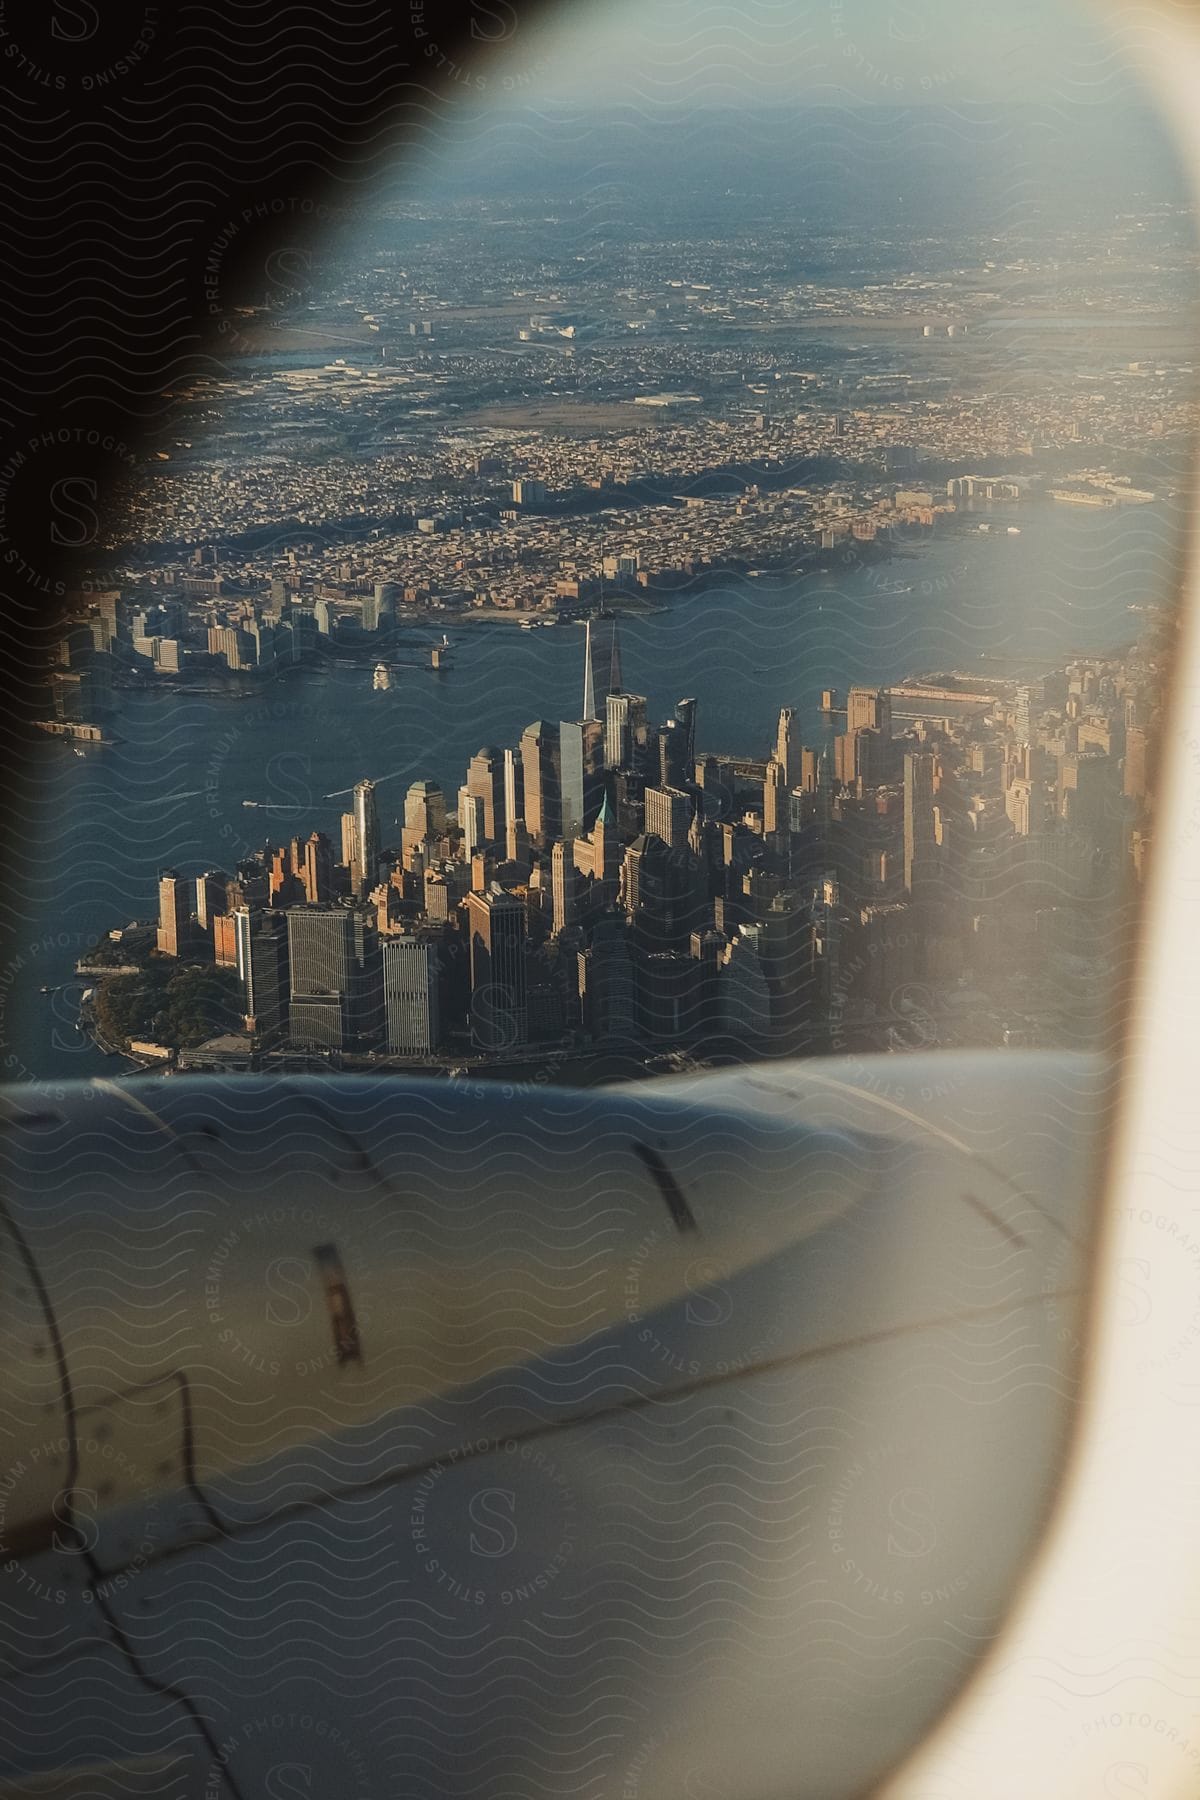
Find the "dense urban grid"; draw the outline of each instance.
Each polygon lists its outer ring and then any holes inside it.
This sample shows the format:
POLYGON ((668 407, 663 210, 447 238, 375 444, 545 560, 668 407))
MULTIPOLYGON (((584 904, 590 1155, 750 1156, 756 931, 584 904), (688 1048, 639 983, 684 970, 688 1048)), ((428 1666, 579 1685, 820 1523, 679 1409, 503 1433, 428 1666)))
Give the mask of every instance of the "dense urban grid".
MULTIPOLYGON (((643 1063, 937 1043, 1088 1042, 1117 962, 1117 898, 1141 868, 1150 831, 1146 768, 1160 658, 1153 605, 1139 647, 995 679, 954 672, 825 695, 821 741, 805 744, 786 705, 775 742, 709 755, 694 699, 661 723, 621 682, 619 619, 688 602, 702 586, 879 559, 961 526, 973 507, 1137 507, 1174 492, 1193 415, 1191 340, 1178 312, 1196 263, 1184 209, 1163 203, 1049 232, 799 228, 784 204, 715 219, 685 193, 669 220, 647 209, 622 249, 540 197, 381 206, 366 252, 323 284, 278 283, 259 305, 223 316, 231 365, 171 395, 179 430, 114 514, 49 678, 44 729, 103 754, 128 690, 226 695, 330 661, 364 660, 383 689, 407 655, 446 667, 452 627, 587 624, 587 672, 578 719, 513 720, 513 742, 479 747, 456 794, 426 780, 408 790, 401 842, 382 843, 368 756, 338 843, 311 829, 225 870, 162 873, 158 922, 117 932, 83 966, 105 972, 87 1003, 99 1042, 188 1067, 358 1065, 390 1059, 445 1069, 613 1053, 643 1063)), ((222 308, 219 244, 212 263, 213 310, 222 308)))
MULTIPOLYGON (((681 191, 661 220, 650 197, 599 244, 589 204, 566 198, 550 217, 544 197, 383 205, 357 255, 297 290, 295 273, 274 278, 260 305, 221 315, 231 363, 169 395, 180 431, 130 478, 124 505, 110 513, 95 576, 103 620, 91 619, 97 648, 111 650, 113 593, 133 600, 120 683, 226 681, 231 671, 271 674, 322 654, 371 656, 414 621, 546 623, 601 605, 643 606, 732 573, 806 569, 848 553, 867 558, 939 526, 970 493, 1112 507, 1147 501, 1175 485, 1193 414, 1191 334, 1183 315, 1196 258, 1186 208, 1167 203, 1050 228, 982 232, 953 219, 940 231, 835 227, 798 216, 794 196, 711 216, 713 200, 681 191)), ((55 718, 89 724, 88 703, 71 681, 57 683, 55 718)), ((213 308, 221 311, 221 244, 213 252, 213 308)), ((230 241, 253 230, 253 218, 229 221, 230 241)))

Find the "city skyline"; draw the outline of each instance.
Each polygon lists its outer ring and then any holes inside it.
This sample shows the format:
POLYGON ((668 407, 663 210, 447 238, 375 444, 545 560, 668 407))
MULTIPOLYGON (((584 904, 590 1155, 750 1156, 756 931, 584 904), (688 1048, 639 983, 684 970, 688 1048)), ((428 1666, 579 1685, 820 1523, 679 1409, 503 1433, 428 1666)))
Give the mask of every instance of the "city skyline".
MULTIPOLYGON (((797 739, 794 706, 782 705, 772 741, 739 755, 705 753, 696 700, 685 698, 656 726, 642 696, 604 687, 605 720, 533 721, 512 751, 486 744, 470 759, 455 809, 435 780, 410 782, 398 843, 381 835, 371 777, 354 784, 339 859, 325 832, 303 828, 241 860, 235 873, 162 871, 154 948, 160 958, 232 971, 228 1030, 206 1043, 177 1046, 181 1067, 364 1066, 408 1060, 432 1067, 527 1058, 553 1045, 568 1059, 599 1052, 725 1060, 861 1046, 900 1047, 909 1032, 990 1031, 1005 1042, 1054 1041, 1064 994, 1036 993, 1038 967, 1090 917, 1101 918, 1142 863, 1148 834, 1146 746, 1156 706, 1153 645, 1075 662, 1038 680, 1003 679, 986 690, 962 675, 822 693, 829 733, 819 745, 797 739), (931 997, 950 984, 969 1004, 954 1021, 931 997), (897 1011, 893 996, 908 989, 926 997, 897 1011)), ((582 645, 581 713, 599 712, 591 628, 582 645)), ((116 957, 144 957, 136 925, 110 935, 116 957)), ((619 627, 608 622, 609 673, 620 670, 619 627)), ((144 1060, 170 1051, 138 1038, 144 1060)))

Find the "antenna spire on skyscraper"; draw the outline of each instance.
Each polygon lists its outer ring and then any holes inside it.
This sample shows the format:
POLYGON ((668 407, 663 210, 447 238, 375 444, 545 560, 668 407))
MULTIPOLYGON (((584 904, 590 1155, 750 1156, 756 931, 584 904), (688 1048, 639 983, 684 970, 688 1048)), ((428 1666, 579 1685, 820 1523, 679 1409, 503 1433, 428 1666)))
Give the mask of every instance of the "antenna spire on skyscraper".
POLYGON ((590 618, 586 624, 584 681, 582 722, 595 721, 597 717, 595 705, 595 697, 592 652, 592 624, 590 618))
POLYGON ((617 619, 613 617, 612 624, 610 662, 608 691, 614 693, 622 692, 622 675, 619 636, 617 619))

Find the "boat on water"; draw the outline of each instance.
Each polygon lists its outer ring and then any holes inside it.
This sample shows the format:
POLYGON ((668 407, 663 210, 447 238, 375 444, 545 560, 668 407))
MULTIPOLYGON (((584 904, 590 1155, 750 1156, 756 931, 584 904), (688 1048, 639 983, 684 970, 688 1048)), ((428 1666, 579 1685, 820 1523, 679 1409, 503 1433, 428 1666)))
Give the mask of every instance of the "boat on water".
POLYGON ((388 691, 391 686, 390 673, 386 665, 381 662, 375 666, 373 673, 373 691, 388 691))
POLYGON ((257 808, 259 804, 257 801, 250 799, 245 799, 242 803, 243 807, 248 808, 257 808))
POLYGON ((1021 535, 1021 528, 1016 526, 1010 526, 1006 528, 1007 530, 1007 535, 1021 535))

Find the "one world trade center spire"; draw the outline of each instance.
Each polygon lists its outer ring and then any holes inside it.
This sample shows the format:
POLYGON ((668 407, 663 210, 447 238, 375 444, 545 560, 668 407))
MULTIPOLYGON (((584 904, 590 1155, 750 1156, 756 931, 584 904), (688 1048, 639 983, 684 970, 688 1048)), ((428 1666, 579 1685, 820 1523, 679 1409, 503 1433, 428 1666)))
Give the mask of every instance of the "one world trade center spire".
POLYGON ((593 621, 588 619, 586 628, 583 708, 582 719, 586 721, 597 720, 595 674, 596 659, 600 659, 602 675, 607 677, 603 691, 604 695, 622 692, 622 676, 620 648, 616 618, 610 616, 604 619, 599 632, 593 634, 593 621))

